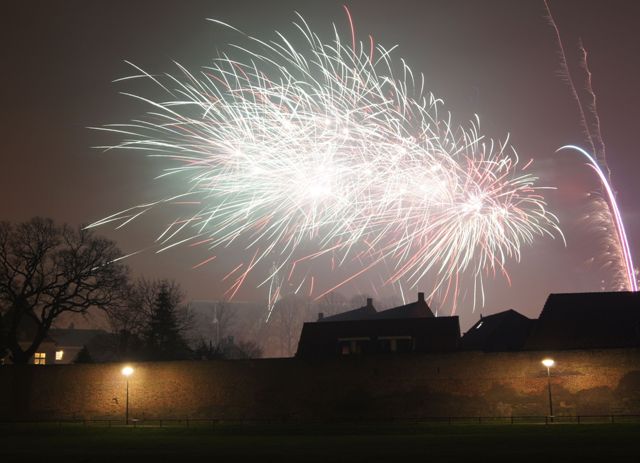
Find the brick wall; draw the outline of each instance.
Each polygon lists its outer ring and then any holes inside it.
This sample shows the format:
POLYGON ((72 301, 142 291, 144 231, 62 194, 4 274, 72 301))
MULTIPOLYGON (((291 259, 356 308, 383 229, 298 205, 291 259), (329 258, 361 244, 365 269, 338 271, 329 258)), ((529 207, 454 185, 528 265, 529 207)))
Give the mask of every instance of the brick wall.
MULTIPOLYGON (((502 416, 545 415, 548 411, 546 369, 539 363, 546 353, 538 352, 495 353, 462 352, 436 355, 398 355, 309 360, 289 359, 147 363, 134 364, 135 372, 130 378, 130 416, 137 418, 170 418, 267 419, 414 418, 434 416, 502 416)), ((94 365, 0 366, 0 419, 85 418, 122 418, 125 405, 125 379, 120 372, 123 364, 98 364, 94 365)), ((610 349, 585 351, 564 351, 551 355, 558 362, 551 372, 555 415, 598 414, 640 414, 640 349, 610 349)))

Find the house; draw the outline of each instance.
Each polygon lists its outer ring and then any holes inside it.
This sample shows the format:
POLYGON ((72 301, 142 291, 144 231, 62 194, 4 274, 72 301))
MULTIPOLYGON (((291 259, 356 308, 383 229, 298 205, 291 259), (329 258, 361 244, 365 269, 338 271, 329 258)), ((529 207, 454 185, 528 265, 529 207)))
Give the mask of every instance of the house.
POLYGON ((550 350, 575 349, 640 347, 640 292, 602 292, 600 293, 585 293, 551 294, 548 298, 540 315, 525 345, 526 350, 550 350))
POLYGON ((459 317, 435 317, 425 300, 424 293, 419 293, 416 302, 379 312, 375 310, 371 298, 365 306, 346 312, 328 317, 320 316, 318 322, 304 323, 298 346, 297 357, 316 357, 361 354, 373 354, 415 352, 451 352, 457 349, 460 336, 459 317))
POLYGON ((106 360, 101 358, 102 351, 107 350, 100 346, 100 342, 111 336, 106 331, 98 329, 79 329, 72 327, 64 329, 54 328, 49 330, 48 337, 56 344, 56 349, 55 364, 67 364, 74 363, 81 350, 85 347, 89 350, 91 357, 95 360, 106 360))
MULTIPOLYGON (((78 354, 85 346, 89 348, 94 359, 100 361, 110 360, 104 356, 108 350, 107 344, 111 343, 110 335, 105 331, 97 329, 75 329, 72 323, 67 329, 54 328, 49 329, 46 335, 29 361, 30 364, 39 365, 70 364, 74 362, 78 354)), ((37 326, 32 317, 22 318, 17 331, 18 344, 23 351, 27 350, 32 344, 36 334, 37 326)), ((1 359, 3 363, 11 363, 10 352, 7 351, 5 356, 1 359)))
MULTIPOLYGON (((29 362, 30 364, 39 365, 48 365, 57 363, 56 360, 61 355, 55 342, 47 335, 40 344, 37 350, 31 358, 29 362)), ((32 342, 20 340, 18 342, 21 349, 25 350, 29 348, 32 342)), ((10 356, 8 355, 4 360, 5 363, 10 363, 10 356)))
POLYGON ((534 321, 512 309, 483 317, 481 316, 479 320, 462 336, 460 346, 461 350, 477 350, 487 352, 510 351, 517 351, 523 349, 535 323, 534 321))
MULTIPOLYGON (((55 341, 47 334, 39 345, 37 350, 29 360, 29 364, 40 365, 56 364, 56 359, 61 355, 55 341)), ((32 317, 23 317, 17 325, 16 334, 18 346, 24 351, 30 348, 37 332, 38 326, 32 317)), ((2 360, 2 364, 11 363, 10 354, 8 350, 2 360)))

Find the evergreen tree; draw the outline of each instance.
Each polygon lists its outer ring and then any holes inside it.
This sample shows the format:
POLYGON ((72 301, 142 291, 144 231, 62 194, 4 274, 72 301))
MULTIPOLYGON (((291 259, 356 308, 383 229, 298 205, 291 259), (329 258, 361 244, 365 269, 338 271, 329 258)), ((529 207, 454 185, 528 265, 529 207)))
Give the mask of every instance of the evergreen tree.
POLYGON ((189 358, 190 354, 190 350, 187 343, 183 337, 177 315, 179 300, 171 289, 171 287, 167 281, 161 281, 150 316, 146 338, 146 346, 149 358, 153 360, 177 360, 189 358))
POLYGON ((93 358, 92 358, 86 345, 85 345, 78 353, 75 359, 74 358, 74 363, 94 363, 93 358))

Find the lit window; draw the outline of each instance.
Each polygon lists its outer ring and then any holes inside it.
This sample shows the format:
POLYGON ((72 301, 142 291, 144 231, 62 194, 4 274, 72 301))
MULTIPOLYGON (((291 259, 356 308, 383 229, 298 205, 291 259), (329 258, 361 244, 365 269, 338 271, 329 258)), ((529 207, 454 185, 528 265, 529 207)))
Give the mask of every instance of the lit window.
POLYGON ((64 351, 62 350, 58 350, 60 351, 56 351, 55 356, 55 360, 58 361, 62 360, 63 359, 64 351))
POLYGON ((46 363, 46 353, 42 352, 36 352, 34 356, 34 364, 37 365, 45 365, 46 363))

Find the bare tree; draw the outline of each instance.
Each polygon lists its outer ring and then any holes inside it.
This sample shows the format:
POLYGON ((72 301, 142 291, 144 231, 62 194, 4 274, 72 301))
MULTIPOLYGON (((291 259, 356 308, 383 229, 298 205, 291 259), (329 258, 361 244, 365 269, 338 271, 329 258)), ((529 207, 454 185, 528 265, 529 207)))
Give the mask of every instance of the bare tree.
POLYGON ((332 291, 323 296, 318 302, 316 306, 319 312, 323 313, 323 315, 328 316, 343 312, 349 308, 349 304, 346 299, 342 294, 338 292, 332 291))
POLYGON ((238 358, 253 359, 262 357, 263 353, 263 349, 256 343, 252 341, 239 341, 236 345, 238 353, 238 358))
POLYGON ((82 228, 74 229, 66 225, 58 226, 50 219, 35 218, 16 225, 0 221, 0 310, 6 335, 6 342, 13 363, 26 364, 37 350, 56 318, 66 312, 85 313, 92 308, 109 309, 121 304, 127 283, 127 268, 116 260, 122 255, 113 241, 94 235, 91 231, 82 228))
POLYGON ((263 350, 256 342, 250 341, 237 341, 231 336, 221 340, 219 344, 215 346, 201 339, 199 343, 194 350, 194 357, 201 360, 224 359, 249 359, 260 358, 263 354, 263 350))
POLYGON ((277 302, 270 322, 276 330, 276 335, 279 340, 280 348, 280 355, 285 356, 292 356, 295 352, 295 348, 304 322, 308 317, 310 302, 306 299, 302 297, 291 294, 285 296, 277 302))

